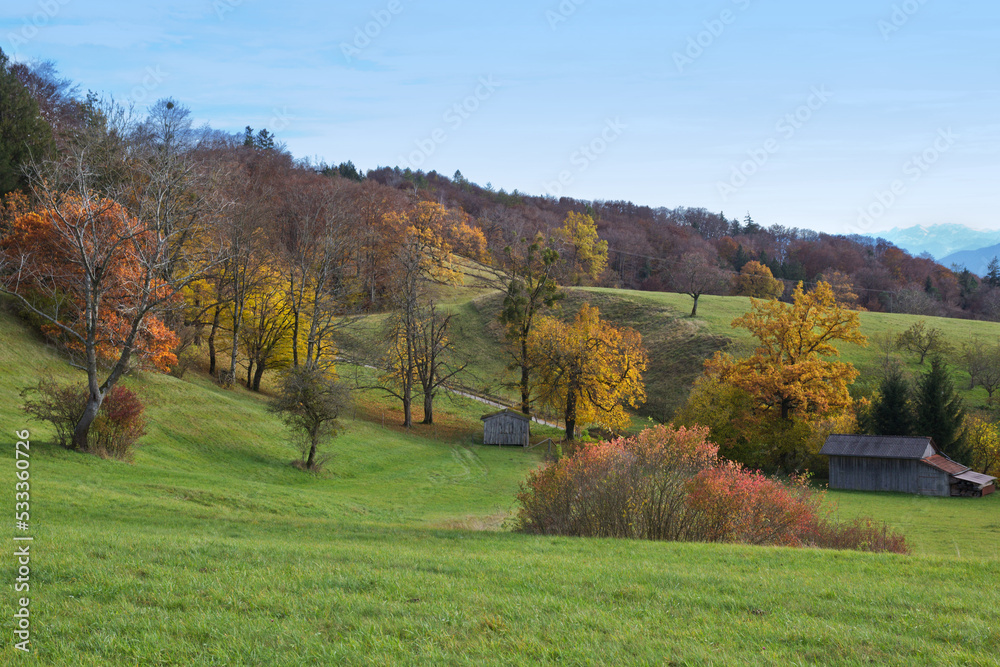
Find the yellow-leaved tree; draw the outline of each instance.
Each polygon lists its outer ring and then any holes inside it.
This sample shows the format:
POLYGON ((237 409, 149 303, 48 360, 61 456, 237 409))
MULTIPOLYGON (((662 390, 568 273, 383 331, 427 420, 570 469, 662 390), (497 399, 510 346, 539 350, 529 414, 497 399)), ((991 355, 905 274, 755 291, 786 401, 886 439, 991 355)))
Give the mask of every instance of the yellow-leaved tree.
POLYGON ((978 415, 969 415, 964 421, 964 436, 969 449, 970 463, 973 469, 985 474, 992 475, 1000 475, 1000 433, 998 433, 997 425, 978 415))
MULTIPOLYGON (((255 391, 260 391, 261 380, 266 369, 284 368, 291 365, 293 357, 293 339, 291 335, 295 321, 288 285, 278 268, 272 265, 264 265, 257 282, 247 293, 243 309, 243 322, 238 331, 238 341, 247 361, 246 387, 255 391)), ((300 346, 304 347, 306 341, 300 341, 300 346)))
POLYGON ((758 345, 752 355, 740 360, 720 351, 705 364, 708 373, 745 390, 754 398, 759 410, 774 413, 787 420, 794 415, 824 417, 851 408, 852 401, 847 388, 859 374, 852 364, 826 359, 840 355, 833 342, 840 341, 867 346, 867 338, 860 333, 860 315, 838 303, 830 285, 820 281, 813 291, 805 293, 801 281, 794 290, 792 305, 770 300, 751 302, 751 311, 733 321, 732 326, 746 329, 758 339, 758 345))
POLYGON ((781 296, 784 290, 784 284, 779 280, 775 278, 769 268, 757 261, 750 261, 742 267, 738 275, 734 278, 733 291, 734 295, 766 299, 776 299, 781 296))
POLYGON ((596 423, 610 429, 624 429, 631 422, 625 407, 637 408, 646 399, 642 376, 647 366, 647 356, 639 333, 629 328, 618 328, 601 319, 597 308, 584 303, 572 323, 564 323, 552 317, 542 317, 528 339, 529 352, 537 369, 540 400, 564 414, 567 440, 574 439, 577 424, 596 423))
POLYGON ((831 358, 839 355, 835 341, 867 345, 867 338, 861 334, 859 314, 838 303, 830 284, 821 281, 812 292, 805 293, 801 282, 793 292, 794 303, 751 300, 751 311, 733 321, 732 325, 749 330, 757 340, 757 346, 750 356, 739 358, 720 352, 706 362, 705 377, 677 417, 680 424, 708 424, 713 430, 713 439, 727 450, 727 456, 754 467, 790 471, 806 467, 819 468, 824 462, 816 455, 822 443, 820 435, 838 429, 853 430, 853 402, 847 387, 859 376, 854 366, 831 358), (717 423, 723 406, 728 416, 723 420, 732 426, 717 423))
POLYGON ((561 257, 565 260, 566 284, 580 285, 585 279, 596 280, 606 268, 608 259, 608 242, 599 238, 596 222, 590 215, 572 212, 567 217, 562 227, 556 230, 554 237, 559 246, 561 257))

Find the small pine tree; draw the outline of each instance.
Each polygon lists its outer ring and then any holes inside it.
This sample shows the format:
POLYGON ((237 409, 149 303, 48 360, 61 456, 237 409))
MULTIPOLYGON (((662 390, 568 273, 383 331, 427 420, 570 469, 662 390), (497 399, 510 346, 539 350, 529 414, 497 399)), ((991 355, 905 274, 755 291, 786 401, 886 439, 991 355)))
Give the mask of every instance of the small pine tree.
POLYGON ((359 182, 364 181, 364 176, 360 173, 351 160, 341 163, 337 168, 337 172, 340 177, 359 182))
POLYGON ((1000 260, 995 256, 989 263, 987 267, 987 274, 984 281, 991 286, 994 287, 1000 286, 1000 260))
POLYGON ((879 396, 873 401, 865 428, 873 435, 900 436, 912 435, 913 419, 910 403, 910 388, 909 384, 899 368, 893 367, 887 373, 880 385, 879 396))
POLYGON ((956 461, 968 464, 968 454, 963 435, 963 425, 965 414, 962 400, 958 395, 943 360, 936 356, 931 360, 931 369, 924 375, 919 384, 916 396, 916 407, 915 424, 917 434, 932 437, 941 452, 956 461))

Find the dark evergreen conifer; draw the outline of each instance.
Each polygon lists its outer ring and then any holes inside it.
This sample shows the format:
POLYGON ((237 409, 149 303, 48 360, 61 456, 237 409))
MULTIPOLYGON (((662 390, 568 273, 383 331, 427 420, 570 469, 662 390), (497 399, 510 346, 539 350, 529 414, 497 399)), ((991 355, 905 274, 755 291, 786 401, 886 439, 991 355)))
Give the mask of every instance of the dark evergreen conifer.
POLYGON ((26 190, 27 179, 22 168, 31 160, 44 158, 54 147, 51 127, 42 117, 39 107, 27 89, 10 69, 8 57, 0 49, 0 196, 15 190, 26 190))
POLYGON ((937 356, 932 359, 931 368, 920 381, 915 400, 915 435, 930 436, 941 451, 951 459, 968 464, 968 455, 963 435, 963 424, 965 413, 962 400, 958 395, 943 360, 937 356))
POLYGON ((899 368, 894 367, 889 369, 880 386, 878 397, 873 401, 866 426, 866 430, 875 435, 903 436, 912 435, 914 423, 910 400, 910 385, 899 368))

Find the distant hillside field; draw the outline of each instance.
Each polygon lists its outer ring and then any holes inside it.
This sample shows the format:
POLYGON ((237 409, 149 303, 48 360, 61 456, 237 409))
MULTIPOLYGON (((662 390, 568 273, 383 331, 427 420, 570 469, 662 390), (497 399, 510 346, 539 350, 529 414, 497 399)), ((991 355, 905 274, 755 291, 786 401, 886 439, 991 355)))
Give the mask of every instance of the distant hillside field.
MULTIPOLYGON (((475 446, 482 407, 464 400, 441 401, 438 426, 398 429, 395 405, 363 393, 343 424, 345 430, 328 449, 337 455, 320 476, 305 474, 288 465, 298 455, 280 423, 264 409, 265 397, 220 388, 192 370, 182 380, 152 373, 128 380, 149 406, 150 430, 132 465, 73 453, 51 444, 51 430, 22 416, 18 391, 44 372, 64 381, 82 377, 16 319, 0 313, 0 438, 12 471, 14 430, 31 429, 31 657, 18 654, 9 638, 0 649, 0 663, 52 665, 290 665, 785 664, 989 664, 997 658, 1000 557, 1000 495, 978 500, 831 493, 844 515, 865 511, 904 527, 915 551, 911 556, 715 545, 627 542, 522 536, 504 530, 520 480, 540 462, 540 452, 475 446)), ((11 620, 16 596, 10 587, 0 599, 0 614, 11 620)), ((731 303, 706 303, 705 328, 731 303)), ((8 548, 4 570, 12 583, 17 566, 8 548)), ((13 504, 13 476, 7 473, 2 491, 13 504)), ((648 317, 682 326, 654 308, 648 317)))
MULTIPOLYGON (((569 288, 553 315, 570 319, 585 301, 599 307, 602 316, 617 325, 633 327, 641 333, 651 360, 646 375, 648 401, 639 415, 666 422, 686 399, 694 380, 702 374, 704 361, 718 350, 729 350, 738 354, 750 351, 754 340, 746 330, 732 328, 732 321, 750 309, 749 297, 701 296, 697 318, 689 318, 692 299, 684 294, 593 288, 569 288)), ((453 317, 452 337, 460 357, 469 362, 468 373, 462 382, 482 393, 498 396, 512 403, 518 398, 508 384, 517 378, 507 369, 509 358, 504 345, 503 331, 497 321, 502 296, 490 291, 451 287, 438 294, 453 317)), ((962 345, 978 340, 990 345, 1000 342, 1000 323, 903 314, 861 312, 862 332, 870 339, 867 348, 852 344, 840 344, 841 359, 854 364, 861 373, 854 390, 866 395, 876 388, 883 352, 877 343, 878 336, 898 335, 917 322, 925 320, 927 327, 940 329, 956 352, 947 356, 957 389, 970 408, 986 408, 988 395, 984 388, 969 389, 970 376, 958 363, 962 345)), ((371 316, 354 331, 348 331, 341 342, 348 355, 358 352, 363 342, 372 341, 382 316, 371 316)), ((916 376, 930 368, 929 360, 921 366, 915 353, 896 351, 906 371, 916 376)))
MULTIPOLYGON (((960 366, 958 358, 962 345, 978 339, 990 345, 1000 342, 1000 323, 903 314, 861 312, 862 333, 870 338, 867 348, 852 344, 838 345, 842 360, 853 363, 862 373, 855 385, 866 393, 877 386, 876 372, 879 367, 881 353, 875 337, 889 333, 899 335, 917 321, 925 321, 928 328, 940 329, 957 353, 947 356, 956 386, 969 407, 986 407, 987 393, 983 388, 969 389, 969 374, 960 366)), ((730 322, 750 309, 750 299, 743 297, 724 297, 702 296, 699 305, 698 318, 704 326, 704 331, 709 335, 730 337, 738 345, 751 345, 754 339, 744 329, 733 329, 730 322)), ((678 314, 690 309, 691 298, 680 294, 589 289, 588 292, 616 294, 620 298, 633 300, 637 304, 673 309, 678 314)), ((929 370, 929 360, 921 367, 915 354, 899 350, 898 354, 908 372, 918 374, 929 370)))

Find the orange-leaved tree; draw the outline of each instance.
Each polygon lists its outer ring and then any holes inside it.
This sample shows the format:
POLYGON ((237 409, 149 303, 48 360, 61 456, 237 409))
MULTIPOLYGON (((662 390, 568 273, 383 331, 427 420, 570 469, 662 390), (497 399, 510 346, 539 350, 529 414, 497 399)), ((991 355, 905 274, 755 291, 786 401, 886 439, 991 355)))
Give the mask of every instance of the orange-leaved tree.
POLYGON ((834 340, 866 346, 867 338, 860 333, 860 315, 838 303, 829 283, 819 282, 812 292, 805 293, 801 281, 794 291, 791 305, 772 300, 751 302, 751 311, 733 321, 731 326, 745 328, 757 338, 758 346, 750 357, 739 359, 718 351, 706 364, 707 373, 744 390, 753 398, 758 410, 787 420, 793 416, 824 417, 844 411, 853 404, 847 388, 859 374, 851 363, 829 360, 825 357, 839 356, 834 340))
POLYGON ((447 209, 437 204, 422 202, 406 211, 393 213, 388 217, 399 219, 394 224, 405 230, 393 259, 393 312, 386 318, 382 341, 387 346, 375 351, 373 363, 382 371, 377 388, 401 401, 404 413, 403 426, 412 427, 412 403, 414 390, 418 384, 425 390, 425 423, 432 423, 432 403, 437 390, 453 373, 445 372, 441 356, 451 348, 447 335, 449 319, 438 314, 428 287, 433 284, 460 284, 464 278, 454 263, 453 248, 448 240, 445 226, 449 215, 447 209))
POLYGON ((573 322, 565 323, 550 317, 543 317, 529 336, 528 346, 538 372, 541 401, 564 413, 566 438, 573 440, 577 423, 597 423, 611 429, 624 429, 630 422, 626 407, 636 408, 645 400, 645 393, 642 375, 647 366, 647 356, 639 333, 629 328, 618 328, 601 319, 597 308, 584 303, 573 322))
POLYGON ((80 365, 88 372, 89 397, 73 435, 73 447, 87 450, 87 433, 107 393, 136 360, 164 370, 176 361, 173 351, 180 340, 150 311, 176 296, 177 289, 161 272, 164 256, 159 235, 113 200, 63 193, 51 198, 47 205, 32 206, 19 195, 7 201, 5 208, 6 228, 0 240, 0 290, 13 295, 40 323, 44 332, 84 358, 80 365), (111 367, 102 381, 99 376, 101 367, 111 367))

